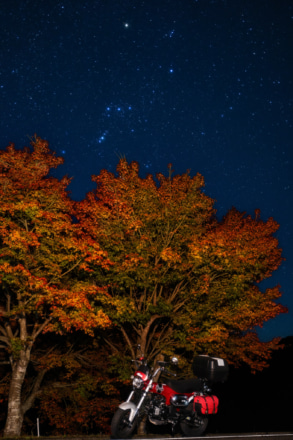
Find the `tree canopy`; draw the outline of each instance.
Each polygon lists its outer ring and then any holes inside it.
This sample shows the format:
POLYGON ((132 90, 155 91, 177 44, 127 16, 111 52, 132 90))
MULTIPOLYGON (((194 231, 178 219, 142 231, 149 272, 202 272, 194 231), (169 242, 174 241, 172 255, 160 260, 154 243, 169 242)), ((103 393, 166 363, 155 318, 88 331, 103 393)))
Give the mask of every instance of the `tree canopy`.
POLYGON ((122 335, 133 357, 135 344, 140 343, 143 351, 153 357, 163 350, 167 353, 176 349, 192 352, 218 353, 236 364, 246 362, 256 369, 263 367, 271 349, 276 347, 277 340, 266 343, 261 343, 253 329, 286 310, 274 301, 281 296, 278 286, 261 293, 257 284, 269 276, 282 262, 281 252, 274 234, 279 227, 271 217, 266 222, 259 219, 259 212, 254 219, 232 208, 221 222, 217 220, 213 206, 215 202, 203 192, 204 178, 199 174, 191 178, 188 172, 173 176, 170 164, 168 177, 158 173, 156 182, 153 176, 139 177, 139 164, 121 159, 117 167, 117 175, 104 170, 97 176, 92 176, 98 187, 86 195, 86 199, 76 205, 76 215, 83 229, 97 241, 113 263, 106 272, 97 274, 101 284, 109 286, 103 308, 122 335))
POLYGON ((0 347, 9 354, 12 370, 8 416, 5 435, 18 435, 23 414, 30 406, 35 393, 22 404, 20 392, 33 346, 37 337, 44 331, 56 331, 60 333, 74 329, 81 329, 89 333, 93 333, 93 328, 109 326, 110 321, 101 308, 99 298, 106 293, 105 289, 86 280, 85 275, 90 262, 106 267, 108 262, 98 243, 88 240, 73 222, 72 211, 73 203, 66 190, 70 180, 66 177, 60 180, 49 176, 49 171, 62 163, 63 158, 58 158, 49 150, 48 143, 36 137, 32 142, 33 151, 28 148, 17 150, 12 144, 0 152, 0 247, 0 300, 2 320, 0 327, 0 347))
MULTIPOLYGON (((125 377, 124 362, 128 356, 136 357, 136 345, 140 344, 145 355, 154 359, 160 354, 168 355, 175 352, 187 364, 196 352, 226 357, 233 364, 247 363, 254 371, 265 367, 272 350, 278 347, 278 338, 266 343, 259 341, 255 328, 287 310, 277 302, 281 294, 279 285, 261 291, 260 282, 270 276, 281 264, 282 256, 275 233, 279 226, 273 219, 261 220, 259 210, 254 217, 231 208, 223 219, 217 219, 213 199, 204 193, 204 178, 199 174, 191 176, 189 172, 174 176, 171 164, 167 174, 140 176, 138 163, 121 158, 115 174, 105 170, 92 177, 97 186, 80 202, 73 201, 68 192, 69 178, 56 179, 49 173, 64 161, 50 150, 47 142, 35 136, 31 147, 18 150, 12 144, 0 152, 0 340, 1 358, 11 365, 8 402, 8 415, 4 435, 19 436, 23 418, 38 396, 40 400, 39 407, 57 429, 67 429, 69 421, 74 419, 75 428, 80 421, 75 405, 79 398, 81 414, 89 407, 97 425, 105 427, 107 418, 101 421, 98 411, 93 410, 95 405, 102 405, 103 393, 113 396, 117 385, 113 378, 118 372, 123 384, 125 377), (95 341, 84 351, 65 336, 75 332, 86 334, 85 338, 99 337, 98 346, 95 341), (55 418, 65 399, 72 416, 65 423, 55 418), (92 365, 108 355, 103 378, 92 365), (41 336, 49 332, 62 336, 57 343, 41 336), (57 368, 55 376, 62 387, 58 388, 48 371, 57 368), (48 379, 44 393, 39 393, 46 374, 48 379), (34 366, 26 377, 29 364, 34 366), (67 381, 72 383, 71 389, 66 386, 67 381)), ((9 382, 4 380, 0 386, 7 387, 9 382)))

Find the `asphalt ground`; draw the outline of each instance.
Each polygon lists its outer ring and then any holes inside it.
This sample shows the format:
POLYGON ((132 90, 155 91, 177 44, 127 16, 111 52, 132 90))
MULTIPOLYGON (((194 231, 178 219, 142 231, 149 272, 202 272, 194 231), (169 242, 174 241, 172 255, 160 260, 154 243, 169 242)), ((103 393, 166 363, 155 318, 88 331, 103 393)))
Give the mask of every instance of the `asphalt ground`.
MULTIPOLYGON (((261 432, 259 433, 247 433, 243 434, 239 433, 230 434, 212 434, 199 437, 181 437, 176 435, 173 437, 163 436, 163 437, 152 435, 143 437, 143 436, 134 435, 131 440, 293 440, 293 432, 283 432, 269 433, 261 432)), ((14 438, 14 440, 22 440, 35 439, 37 438, 41 440, 111 440, 111 437, 102 435, 80 436, 71 436, 55 437, 51 436, 45 437, 25 437, 14 438)), ((1 440, 5 440, 4 436, 1 440)))

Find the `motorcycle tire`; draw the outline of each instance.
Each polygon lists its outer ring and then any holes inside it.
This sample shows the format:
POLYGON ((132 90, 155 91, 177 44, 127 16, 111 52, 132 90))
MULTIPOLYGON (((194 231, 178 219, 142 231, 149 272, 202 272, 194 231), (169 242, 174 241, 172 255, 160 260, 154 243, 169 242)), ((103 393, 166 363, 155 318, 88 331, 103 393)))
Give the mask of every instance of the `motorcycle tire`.
POLYGON ((208 418, 204 416, 198 416, 198 419, 200 419, 202 423, 198 426, 194 424, 191 420, 186 419, 180 422, 180 427, 185 437, 194 437, 202 435, 206 429, 208 424, 208 418))
POLYGON ((130 438, 133 433, 135 429, 137 424, 137 420, 134 420, 131 426, 130 427, 128 422, 130 413, 130 409, 124 410, 120 408, 118 408, 113 417, 111 424, 111 438, 114 439, 121 439, 130 438))

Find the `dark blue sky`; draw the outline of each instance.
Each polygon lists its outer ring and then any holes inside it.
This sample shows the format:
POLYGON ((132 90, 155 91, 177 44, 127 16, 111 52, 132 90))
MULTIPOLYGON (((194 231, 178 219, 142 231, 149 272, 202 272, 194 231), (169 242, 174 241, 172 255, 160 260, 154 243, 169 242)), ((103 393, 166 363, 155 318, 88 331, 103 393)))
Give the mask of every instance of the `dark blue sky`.
POLYGON ((280 224, 278 236, 286 262, 264 285, 282 284, 282 303, 290 307, 290 313, 279 317, 265 325, 259 334, 264 338, 293 335, 293 254, 292 224, 293 208, 292 174, 293 141, 293 5, 292 0, 117 0, 6 0, 0 6, 0 61, 1 131, 0 149, 13 141, 18 148, 29 144, 28 137, 36 133, 49 141, 52 149, 65 158, 65 164, 57 171, 59 176, 67 173, 75 178, 71 186, 73 199, 81 199, 92 186, 90 176, 105 168, 114 171, 120 154, 140 163, 142 176, 149 172, 167 172, 167 164, 171 162, 176 173, 182 173, 189 169, 193 175, 199 172, 205 177, 207 194, 215 199, 219 218, 232 206, 251 214, 259 207, 263 219, 273 216, 280 224))

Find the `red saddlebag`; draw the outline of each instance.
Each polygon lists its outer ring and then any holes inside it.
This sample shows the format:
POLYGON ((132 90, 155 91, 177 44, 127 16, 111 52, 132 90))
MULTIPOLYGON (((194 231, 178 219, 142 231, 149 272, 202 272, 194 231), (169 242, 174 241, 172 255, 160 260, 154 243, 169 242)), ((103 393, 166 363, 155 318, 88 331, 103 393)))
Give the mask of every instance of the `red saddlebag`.
POLYGON ((203 414, 215 414, 219 411, 218 410, 219 399, 214 395, 208 396, 210 395, 207 395, 203 396, 198 396, 194 397, 194 405, 195 409, 203 414))

